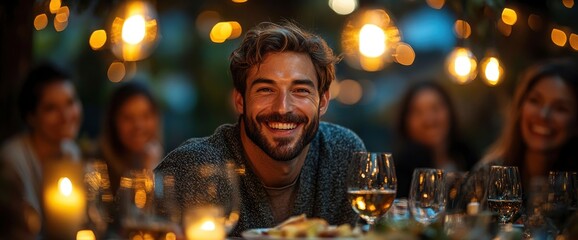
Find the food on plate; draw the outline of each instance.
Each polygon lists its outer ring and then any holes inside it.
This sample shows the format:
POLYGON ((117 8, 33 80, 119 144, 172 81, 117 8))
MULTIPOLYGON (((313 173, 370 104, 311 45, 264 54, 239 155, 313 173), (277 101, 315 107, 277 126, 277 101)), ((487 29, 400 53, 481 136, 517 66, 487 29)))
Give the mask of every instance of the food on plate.
POLYGON ((307 218, 305 214, 292 217, 275 227, 263 233, 269 236, 275 238, 310 238, 314 237, 325 238, 348 237, 354 237, 360 235, 348 224, 344 224, 337 226, 330 226, 324 219, 318 218, 307 218))

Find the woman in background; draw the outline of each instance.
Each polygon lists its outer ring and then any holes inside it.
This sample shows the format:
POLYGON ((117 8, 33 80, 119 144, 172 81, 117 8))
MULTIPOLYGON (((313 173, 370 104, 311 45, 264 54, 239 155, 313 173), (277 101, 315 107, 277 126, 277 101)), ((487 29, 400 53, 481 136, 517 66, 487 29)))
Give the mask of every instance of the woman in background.
POLYGON ((23 209, 30 234, 35 237, 40 233, 41 221, 43 213, 42 209, 43 169, 53 162, 65 159, 71 159, 78 162, 80 158, 80 151, 74 142, 81 122, 81 105, 70 77, 66 72, 51 64, 45 63, 33 69, 23 83, 18 98, 18 107, 21 119, 26 126, 26 130, 6 141, 0 150, 0 158, 5 162, 5 166, 15 172, 23 189, 25 208, 23 209))
POLYGON ((161 125, 158 106, 151 93, 146 86, 135 81, 131 81, 123 84, 114 90, 111 96, 104 123, 102 139, 101 143, 103 156, 108 166, 110 181, 113 194, 118 190, 120 182, 120 177, 129 170, 154 169, 162 158, 163 150, 161 143, 161 125))
POLYGON ((468 171, 477 161, 476 157, 460 137, 458 130, 457 116, 453 105, 448 93, 439 85, 431 81, 424 81, 411 86, 402 98, 399 107, 398 119, 396 128, 398 132, 395 144, 394 158, 398 179, 398 188, 397 197, 407 197, 414 168, 436 168, 451 171, 468 171))
POLYGON ((575 62, 567 60, 557 60, 532 66, 523 74, 521 82, 517 86, 507 121, 500 137, 492 146, 480 163, 480 168, 495 165, 503 165, 518 166, 522 179, 522 186, 529 186, 531 178, 548 176, 549 171, 576 171, 578 156, 578 67, 575 62))

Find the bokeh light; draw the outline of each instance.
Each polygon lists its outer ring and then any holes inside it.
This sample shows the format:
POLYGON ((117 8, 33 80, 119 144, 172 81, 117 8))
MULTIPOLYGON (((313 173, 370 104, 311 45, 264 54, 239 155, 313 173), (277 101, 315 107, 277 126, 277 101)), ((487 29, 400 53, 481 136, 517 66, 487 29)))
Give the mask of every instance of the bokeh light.
POLYGON ((347 15, 351 13, 357 9, 358 4, 358 0, 329 0, 328 5, 329 3, 330 8, 338 14, 343 15, 347 15))
POLYGON ((385 52, 386 46, 386 42, 387 38, 383 30, 379 27, 373 24, 365 24, 361 29, 359 33, 359 50, 361 54, 367 57, 373 58, 381 56, 385 52))
POLYGON ((578 35, 573 33, 571 35, 570 33, 569 42, 570 46, 575 50, 578 51, 578 35))
POLYGON ((94 240, 97 238, 92 230, 81 230, 79 231, 78 231, 76 236, 76 240, 94 240))
POLYGON ((563 5, 567 8, 572 8, 574 5, 574 0, 562 0, 563 5))
POLYGON ((36 16, 34 20, 34 26, 36 30, 41 30, 45 28, 46 28, 47 24, 48 24, 48 20, 47 15, 43 13, 36 16))
POLYGON ((495 86, 499 84, 503 78, 504 72, 504 70, 502 62, 496 57, 492 55, 489 55, 481 61, 480 65, 481 73, 482 77, 486 84, 490 85, 491 86, 495 86))
POLYGON ((125 65, 121 62, 116 61, 112 63, 111 64, 108 69, 107 74, 108 77, 111 82, 119 82, 125 77, 126 73, 125 65))
POLYGON ((471 28, 470 24, 467 21, 463 20, 457 20, 454 25, 454 32, 458 38, 465 39, 467 39, 471 34, 471 28))
POLYGON ((106 31, 101 29, 97 30, 94 30, 89 39, 89 43, 91 47, 93 50, 97 50, 103 47, 106 42, 107 38, 106 31))
POLYGON ((126 61, 136 61, 141 60, 149 56, 157 45, 158 35, 158 24, 156 18, 156 11, 149 2, 143 1, 128 1, 119 6, 114 15, 115 16, 110 31, 110 44, 113 54, 119 59, 126 61))
POLYGON ((476 59, 472 52, 469 49, 461 47, 456 47, 448 56, 446 63, 446 68, 451 78, 456 82, 460 84, 464 84, 468 83, 474 79, 477 75, 477 70, 476 72, 477 64, 476 59))
POLYGON ((534 31, 538 31, 542 28, 543 24, 542 18, 538 15, 534 14, 530 14, 528 18, 528 24, 531 30, 532 29, 534 31))
POLYGON ((504 23, 511 26, 515 24, 517 20, 517 15, 516 11, 510 8, 504 8, 502 12, 502 18, 501 18, 504 23))
POLYGON ((139 43, 145 38, 146 32, 145 20, 143 16, 138 14, 128 17, 124 22, 122 26, 122 37, 123 41, 129 44, 133 44, 134 45, 139 43))
POLYGON ((431 7, 435 9, 440 9, 444 6, 445 2, 445 0, 426 0, 426 3, 431 7))
POLYGON ((394 60, 399 64, 407 66, 412 65, 415 59, 415 53, 413 49, 409 44, 405 43, 399 43, 396 48, 394 56, 394 60))
POLYGON ((246 0, 232 0, 232 2, 237 3, 244 3, 248 1, 246 0))
POLYGON ((567 36, 565 32, 559 29, 555 28, 553 28, 551 32, 551 39, 554 44, 561 47, 565 46, 567 41, 567 36))
POLYGON ((203 11, 197 16, 196 21, 196 26, 201 36, 209 36, 210 33, 215 24, 219 22, 221 17, 219 13, 215 11, 203 11))
POLYGON ((346 62, 351 66, 355 68, 367 71, 379 71, 387 64, 393 61, 393 56, 396 46, 401 40, 400 32, 387 12, 382 9, 372 9, 356 13, 349 18, 343 30, 341 38, 341 43, 344 53, 346 62))
POLYGON ((338 80, 336 78, 330 85, 329 91, 330 93, 330 99, 336 99, 340 92, 340 84, 338 80))
POLYGON ((347 105, 351 105, 355 104, 359 102, 363 95, 363 91, 362 87, 360 83, 354 80, 347 79, 340 82, 340 91, 338 97, 337 95, 337 100, 342 103, 347 105))
POLYGON ((61 5, 61 0, 51 0, 49 4, 49 8, 50 12, 54 14, 60 9, 61 5))
POLYGON ((59 8, 55 17, 56 20, 60 22, 67 22, 69 18, 70 12, 69 8, 66 6, 61 6, 63 7, 59 8))
POLYGON ((69 178, 65 177, 58 179, 58 188, 60 193, 65 196, 69 196, 72 194, 73 188, 72 183, 69 178))
POLYGON ((217 43, 222 43, 230 37, 232 33, 233 28, 232 27, 228 22, 218 22, 212 29, 210 33, 210 38, 212 42, 217 43))

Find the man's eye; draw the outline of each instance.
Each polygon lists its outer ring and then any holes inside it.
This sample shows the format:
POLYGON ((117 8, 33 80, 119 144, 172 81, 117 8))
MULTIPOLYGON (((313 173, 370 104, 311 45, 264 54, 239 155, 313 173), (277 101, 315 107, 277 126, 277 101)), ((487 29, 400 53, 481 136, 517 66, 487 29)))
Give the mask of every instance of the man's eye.
POLYGON ((300 89, 296 89, 295 92, 298 93, 310 93, 312 92, 308 89, 302 88, 300 89))
POLYGON ((272 92, 272 89, 268 88, 260 88, 256 90, 258 91, 256 92, 272 92))

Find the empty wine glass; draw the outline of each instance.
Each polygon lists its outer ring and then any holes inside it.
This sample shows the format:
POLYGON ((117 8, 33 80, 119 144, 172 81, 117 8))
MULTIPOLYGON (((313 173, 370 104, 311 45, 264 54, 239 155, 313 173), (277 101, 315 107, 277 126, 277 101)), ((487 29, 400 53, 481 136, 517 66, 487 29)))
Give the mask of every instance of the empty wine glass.
POLYGON ((440 216, 444 213, 446 205, 445 176, 443 171, 439 169, 423 168, 416 168, 413 173, 409 197, 409 206, 411 214, 416 221, 426 225, 428 225, 438 220, 440 216))
POLYGON ((565 227, 566 223, 570 216, 572 216, 578 207, 578 177, 576 172, 552 171, 549 173, 548 184, 548 196, 544 208, 545 216, 549 218, 556 227, 559 233, 562 232, 565 227))
POLYGON ((351 203, 353 210, 359 214, 369 224, 370 230, 374 227, 376 219, 382 217, 390 208, 395 198, 397 185, 397 181, 393 159, 391 153, 358 152, 353 154, 348 172, 348 180, 347 184, 348 190, 348 197, 351 203))
POLYGON ((503 225, 511 221, 513 216, 520 211, 522 204, 522 190, 519 171, 516 166, 491 166, 489 180, 488 194, 487 203, 490 210, 498 215, 499 223, 503 225))

